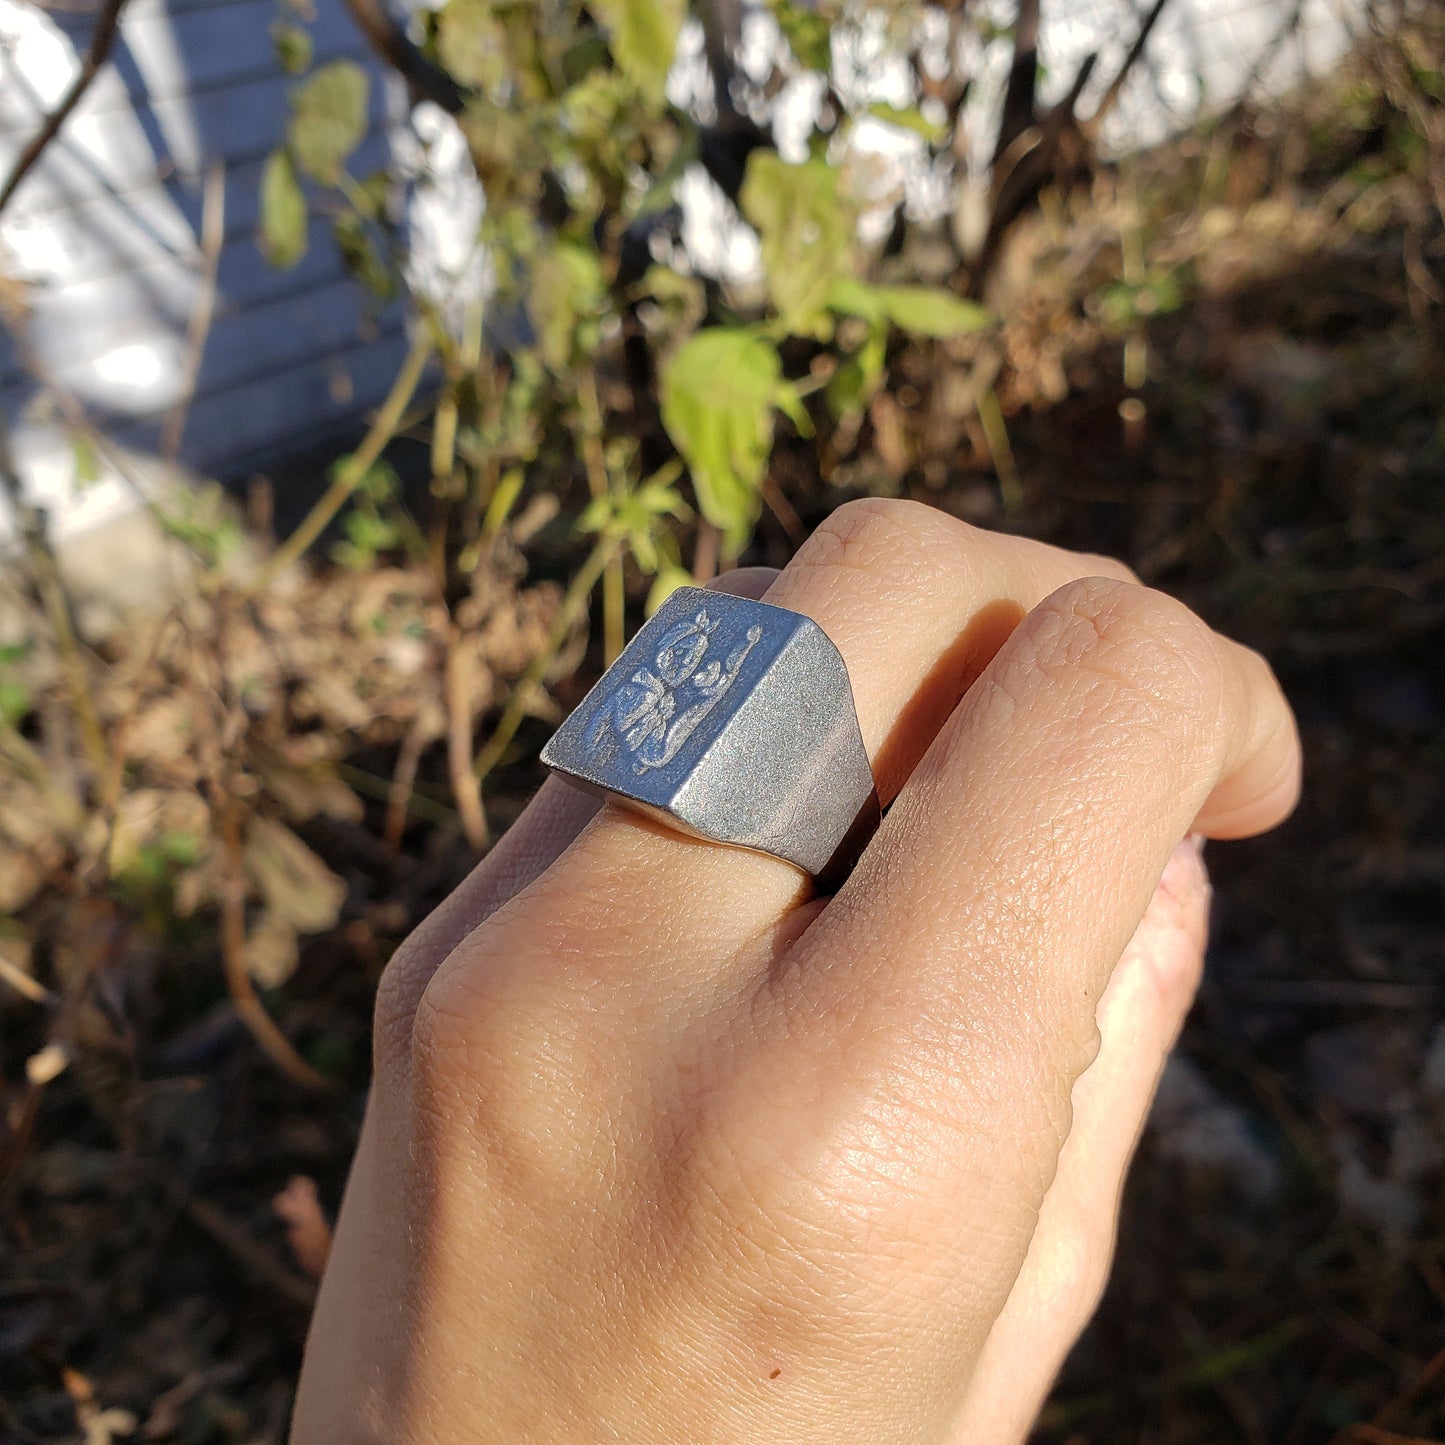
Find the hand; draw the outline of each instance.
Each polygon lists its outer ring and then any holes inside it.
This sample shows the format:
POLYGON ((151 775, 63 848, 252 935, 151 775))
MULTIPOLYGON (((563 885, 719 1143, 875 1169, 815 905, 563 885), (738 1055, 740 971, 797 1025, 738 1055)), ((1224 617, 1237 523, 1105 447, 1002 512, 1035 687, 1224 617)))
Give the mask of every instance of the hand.
POLYGON ((781 574, 735 573, 724 585, 812 615, 843 652, 887 818, 845 888, 825 901, 784 861, 686 838, 550 781, 509 835, 394 957, 377 1000, 374 1088, 309 1343, 294 1425, 297 1445, 325 1442, 969 1442, 1019 1441, 1107 1276, 1123 1174, 1201 966, 1208 884, 1189 833, 1232 838, 1272 827, 1294 806, 1300 758, 1291 716, 1265 663, 1110 561, 981 532, 911 503, 863 502, 840 507, 781 574))

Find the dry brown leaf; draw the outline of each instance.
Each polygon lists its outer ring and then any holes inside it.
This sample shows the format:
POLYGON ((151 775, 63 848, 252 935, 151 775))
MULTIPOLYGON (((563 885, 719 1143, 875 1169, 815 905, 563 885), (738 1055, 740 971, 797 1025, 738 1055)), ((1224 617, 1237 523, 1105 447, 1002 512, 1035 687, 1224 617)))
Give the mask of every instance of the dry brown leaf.
POLYGON ((46 875, 36 856, 32 853, 19 851, 0 841, 0 912, 11 913, 19 911, 32 901, 41 888, 46 875))
MULTIPOLYGON (((206 852, 211 831, 210 811, 205 801, 194 791, 139 788, 121 797, 109 835, 108 871, 112 877, 121 875, 138 862, 143 850, 167 839, 186 839, 198 857, 206 852)), ((98 852, 106 844, 107 818, 95 814, 90 820, 86 836, 87 844, 98 852)))
POLYGON ((312 1277, 319 1278, 324 1271, 332 1243, 332 1231, 321 1210, 315 1181, 308 1177, 299 1175, 293 1177, 282 1192, 275 1197, 272 1207, 286 1225, 289 1245, 299 1267, 312 1277))
POLYGON ((248 931, 246 942, 246 963, 248 972, 261 988, 279 988, 293 975, 299 960, 299 942, 296 928, 278 915, 266 911, 248 931))
POLYGON ((267 744, 258 740, 251 743, 248 760, 259 776, 265 792, 277 801, 292 821, 303 822, 320 815, 351 822, 360 822, 364 813, 363 803, 339 777, 329 762, 321 760, 299 765, 291 762, 267 744))
POLYGON ((249 879, 261 897, 267 913, 299 933, 319 932, 336 925, 346 894, 346 886, 298 836, 279 821, 256 814, 247 825, 244 862, 249 879))
POLYGON ((51 1041, 26 1060, 26 1078, 31 1085, 38 1088, 51 1082, 66 1070, 70 1062, 70 1053, 63 1044, 51 1041))

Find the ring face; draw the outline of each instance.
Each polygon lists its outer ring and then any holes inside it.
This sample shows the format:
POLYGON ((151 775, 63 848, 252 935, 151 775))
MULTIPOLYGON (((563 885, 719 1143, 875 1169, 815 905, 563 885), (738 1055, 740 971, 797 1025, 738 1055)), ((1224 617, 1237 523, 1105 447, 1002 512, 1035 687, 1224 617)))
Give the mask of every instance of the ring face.
POLYGON ((826 884, 847 870, 879 821, 878 802, 843 659, 821 628, 801 613, 731 595, 686 586, 671 595, 542 750, 542 762, 587 788, 618 798, 692 835, 783 856, 826 884))

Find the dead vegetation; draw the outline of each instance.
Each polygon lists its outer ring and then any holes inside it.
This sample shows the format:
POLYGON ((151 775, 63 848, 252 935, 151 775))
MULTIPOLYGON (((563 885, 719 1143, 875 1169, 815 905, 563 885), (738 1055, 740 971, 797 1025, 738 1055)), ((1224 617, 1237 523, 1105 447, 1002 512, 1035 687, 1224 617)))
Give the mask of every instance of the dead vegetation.
MULTIPOLYGON (((1053 190, 1008 233, 988 294, 1000 331, 897 352, 851 451, 821 470, 810 447, 779 447, 756 561, 782 562, 803 527, 857 490, 914 494, 972 519, 1117 554, 1271 656, 1300 713, 1310 770, 1304 808, 1279 836, 1210 850, 1218 891, 1210 974, 1134 1176, 1119 1263, 1103 1312, 1066 1371, 1038 1433, 1043 1441, 1388 1445, 1445 1439, 1445 985, 1438 919, 1445 913, 1445 667, 1437 643, 1445 613, 1445 46, 1438 25, 1381 43, 1332 86, 1287 107, 1239 113, 1063 195, 1053 190)), ((29 593, 34 624, 0 670, 0 1256, 0 1440, 280 1441, 304 1323, 360 1114, 371 990, 389 951, 473 857, 451 779, 565 619, 560 587, 530 579, 505 533, 473 569, 468 596, 441 601, 425 567, 379 565, 287 577, 261 595, 236 582, 190 597, 168 617, 94 647, 57 629, 42 587, 29 593)), ((484 827, 499 832, 536 780, 529 760, 550 718, 527 719, 486 791, 484 827)), ((584 685, 580 642, 564 646, 547 673, 561 707, 584 685)), ((534 574, 565 572, 570 554, 555 528, 528 548, 534 574)))

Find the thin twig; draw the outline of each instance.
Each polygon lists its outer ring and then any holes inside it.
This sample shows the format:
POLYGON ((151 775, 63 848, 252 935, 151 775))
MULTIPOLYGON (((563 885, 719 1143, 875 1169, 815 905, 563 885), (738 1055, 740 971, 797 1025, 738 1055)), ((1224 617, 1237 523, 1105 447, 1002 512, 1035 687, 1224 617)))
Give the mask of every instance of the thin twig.
POLYGON ((617 539, 605 535, 598 540, 590 554, 571 582, 545 645, 536 655, 513 689, 507 705, 492 736, 476 757, 472 767, 480 784, 501 759, 522 721, 536 689, 586 605, 593 588, 621 546, 617 539))
MULTIPOLYGON (((164 512, 137 476, 125 451, 115 443, 105 430, 93 423, 80 399, 50 371, 36 351, 22 326, 11 325, 10 335, 22 367, 50 401, 54 402, 61 415, 74 431, 85 438, 111 469, 145 513, 166 533, 173 535, 164 512)), ((174 558, 167 552, 167 561, 174 575, 174 558)), ((179 577, 172 577, 179 589, 179 577)))
POLYGON ((1018 0, 1015 17, 1013 58, 1002 107, 994 158, 996 164, 1012 143, 1035 123, 1035 98, 1038 69, 1038 38, 1040 15, 1039 0, 1018 0))
POLYGON ((245 884, 244 855, 239 806, 230 789, 221 779, 213 779, 211 790, 222 850, 220 942, 226 983, 236 1011, 257 1043, 285 1077, 310 1090, 329 1090, 330 1082, 306 1063, 267 1012, 256 991, 250 974, 245 919, 245 884))
POLYGON ((702 518, 698 524, 692 572, 695 583, 700 586, 712 581, 718 574, 721 532, 715 525, 702 518))
MULTIPOLYGON (((336 774, 359 794, 389 804, 393 796, 393 782, 342 760, 335 764, 336 774)), ((417 818, 444 828, 455 828, 460 821, 454 809, 423 792, 415 784, 405 800, 406 810, 417 818)))
POLYGON ((468 636, 453 624, 449 638, 445 668, 445 690, 448 719, 447 749, 449 771, 453 794, 462 822, 464 834, 470 846, 479 850, 487 845, 489 831, 481 794, 480 780, 472 768, 472 748, 473 740, 469 667, 472 660, 464 650, 468 636))
POLYGON ((29 1001, 57 1009, 61 1003, 60 998, 31 975, 18 966, 0 952, 0 979, 29 1001))
MULTIPOLYGON (((594 368, 583 366, 578 379, 578 401, 581 414, 581 449, 591 497, 595 500, 605 498, 610 490, 603 440, 603 421, 594 368)), ((603 577, 603 628, 604 662, 610 664, 621 653, 625 638, 625 593, 622 557, 620 549, 606 567, 603 577)))
POLYGON ((424 328, 419 328, 406 358, 387 397, 360 446, 340 467, 333 481, 300 524, 270 558, 255 578, 255 591, 263 591, 300 558, 325 529, 364 479, 396 432, 432 351, 432 341, 424 328))
POLYGON ((1342 1438, 1346 1445, 1440 1445, 1439 1439, 1399 1433, 1370 1424, 1362 1424, 1349 1428, 1342 1438))
POLYGON ((0 214, 23 180, 39 159, 91 85, 108 58, 117 36, 119 18, 127 0, 108 0, 98 16, 87 53, 76 77, 69 89, 22 152, 0 192, 0 214))
POLYGON ((399 847, 406 824, 421 757, 428 739, 428 731, 425 714, 420 711, 402 740, 388 795, 382 842, 394 854, 399 847))
POLYGON ((54 783, 51 771, 38 751, 6 718, 0 717, 0 759, 12 766, 43 793, 52 818, 72 841, 78 839, 85 828, 86 816, 78 801, 54 783))
POLYGON ((793 547, 797 549, 807 537, 807 529, 781 487, 766 474, 760 483, 759 489, 763 500, 783 529, 793 547))
POLYGON ((220 847, 219 940, 225 982, 238 1016, 262 1050, 284 1076, 307 1089, 328 1090, 334 1086, 306 1062, 264 1008, 251 976, 245 914, 247 890, 240 779, 235 761, 243 731, 243 714, 231 692, 226 664, 231 597, 218 596, 215 612, 217 635, 205 657, 214 674, 214 691, 223 712, 202 709, 198 719, 203 723, 202 746, 205 785, 220 847))
POLYGON ((203 1200, 193 1198, 186 1201, 183 1209, 189 1220, 235 1257, 251 1280, 265 1284, 292 1303, 308 1311, 315 1305, 316 1285, 288 1269, 238 1224, 213 1205, 203 1200))
POLYGON ((1142 23, 1134 42, 1087 124, 1090 130, 1096 130, 1116 104, 1125 82, 1144 52, 1151 34, 1163 12, 1170 0, 1156 0, 1142 23))
POLYGON ((1016 520, 1022 513, 1024 501, 1021 483, 1015 462, 1005 421, 994 389, 991 384, 980 392, 976 404, 978 414, 988 445, 997 478, 1006 516, 1016 520))
POLYGON ((380 0, 345 0, 346 7, 356 25, 378 56, 400 74, 407 83, 414 100, 429 99, 451 114, 459 114, 465 107, 467 96, 448 72, 428 59, 411 41, 380 0))
POLYGON ((1424 1367, 1409 1386, 1377 1411, 1368 1426, 1356 1427, 1356 1433, 1363 1429, 1370 1428, 1380 1432, 1429 1390, 1445 1379, 1445 1349, 1441 1349, 1424 1367))
POLYGON ((180 394, 164 420, 159 441, 161 456, 173 458, 178 454, 213 318, 220 255, 224 244, 225 172, 223 163, 217 159, 207 170, 204 186, 201 235, 202 267, 199 290, 188 321, 185 366, 180 394))

